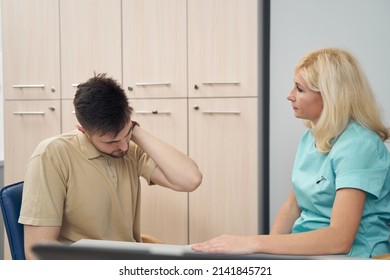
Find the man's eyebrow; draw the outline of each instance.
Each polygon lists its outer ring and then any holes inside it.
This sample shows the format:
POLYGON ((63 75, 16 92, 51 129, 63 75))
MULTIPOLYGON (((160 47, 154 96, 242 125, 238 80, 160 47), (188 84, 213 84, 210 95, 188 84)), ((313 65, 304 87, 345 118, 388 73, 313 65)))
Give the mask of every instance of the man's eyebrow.
MULTIPOLYGON (((112 143, 117 142, 120 140, 112 139, 108 141, 105 141, 105 143, 112 143)), ((134 128, 133 126, 131 128, 130 126, 128 133, 124 136, 127 136, 131 133, 134 128)))

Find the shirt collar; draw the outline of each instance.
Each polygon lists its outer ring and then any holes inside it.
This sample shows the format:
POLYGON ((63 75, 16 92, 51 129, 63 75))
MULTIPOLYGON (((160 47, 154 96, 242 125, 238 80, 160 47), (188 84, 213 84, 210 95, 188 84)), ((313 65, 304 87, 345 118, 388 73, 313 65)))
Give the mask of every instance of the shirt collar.
POLYGON ((92 159, 97 158, 101 156, 105 156, 105 154, 98 150, 91 142, 85 133, 83 133, 80 131, 77 132, 77 137, 79 141, 80 145, 81 152, 89 159, 92 159))

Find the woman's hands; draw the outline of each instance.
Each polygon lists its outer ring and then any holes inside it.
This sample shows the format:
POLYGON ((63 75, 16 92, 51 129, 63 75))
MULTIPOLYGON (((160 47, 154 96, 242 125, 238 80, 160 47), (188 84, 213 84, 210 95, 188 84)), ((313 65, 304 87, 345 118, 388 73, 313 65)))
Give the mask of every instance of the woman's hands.
POLYGON ((204 242, 192 245, 192 249, 197 252, 214 253, 220 253, 241 254, 250 254, 254 253, 255 245, 257 241, 257 236, 243 236, 225 235, 220 236, 204 242))

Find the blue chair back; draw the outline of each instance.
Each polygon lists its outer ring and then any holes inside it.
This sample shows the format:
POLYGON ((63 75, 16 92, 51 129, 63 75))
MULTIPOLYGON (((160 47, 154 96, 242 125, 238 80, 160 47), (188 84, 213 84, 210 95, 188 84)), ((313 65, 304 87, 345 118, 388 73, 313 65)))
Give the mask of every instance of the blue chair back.
POLYGON ((19 182, 5 187, 0 190, 0 203, 3 216, 3 219, 8 239, 11 255, 13 260, 25 260, 24 245, 24 229, 23 225, 18 223, 22 199, 23 182, 19 182))

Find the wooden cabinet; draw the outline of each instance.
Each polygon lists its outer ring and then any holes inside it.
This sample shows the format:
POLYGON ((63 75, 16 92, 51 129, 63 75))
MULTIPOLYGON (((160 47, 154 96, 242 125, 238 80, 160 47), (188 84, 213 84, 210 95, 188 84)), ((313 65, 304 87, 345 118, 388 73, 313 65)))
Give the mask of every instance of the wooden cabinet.
POLYGON ((189 243, 196 243, 225 233, 245 235, 259 233, 259 219, 258 202, 261 195, 258 183, 258 152, 257 109, 258 76, 257 53, 258 47, 257 0, 252 0, 188 0, 188 89, 189 103, 188 107, 189 121, 189 155, 197 161, 203 173, 203 182, 199 189, 189 195, 189 243))
POLYGON ((2 1, 3 66, 4 90, 4 127, 5 135, 4 143, 5 147, 4 156, 4 181, 5 185, 23 180, 24 172, 27 161, 38 143, 44 138, 58 134, 60 130, 60 53, 58 24, 59 20, 59 1, 45 0, 34 0, 30 1, 16 0, 2 1))
POLYGON ((257 173, 258 175, 257 142, 258 137, 257 126, 257 98, 230 98, 190 99, 189 104, 189 155, 197 162, 203 173, 203 181, 201 187, 189 195, 189 244, 200 242, 225 233, 245 235, 258 233, 258 221, 259 213, 258 208, 259 194, 257 173))
POLYGON ((73 102, 73 99, 69 100, 62 100, 61 103, 61 132, 68 132, 76 129, 76 126, 78 123, 75 113, 73 102))
POLYGON ((188 57, 189 97, 230 97, 257 96, 257 80, 258 74, 257 67, 258 33, 257 0, 188 0, 188 57))
POLYGON ((60 61, 59 30, 58 26, 59 18, 59 0, 32 0, 30 1, 18 0, 1 1, 2 19, 3 55, 3 66, 4 97, 6 100, 15 99, 60 99, 60 61))
POLYGON ((5 185, 23 180, 26 164, 31 155, 39 142, 43 139, 60 133, 61 109, 59 100, 19 101, 5 101, 4 106, 4 116, 5 124, 4 128, 5 134, 5 157, 4 161, 5 179, 5 185))
POLYGON ((62 99, 73 99, 78 84, 85 81, 96 73, 106 73, 110 76, 121 82, 122 73, 121 69, 122 65, 121 18, 121 0, 68 0, 60 2, 61 71, 62 87, 62 99))
POLYGON ((130 98, 151 98, 174 97, 187 97, 187 47, 186 36, 187 32, 186 15, 186 1, 180 0, 123 0, 123 16, 123 84, 128 93, 130 98))

